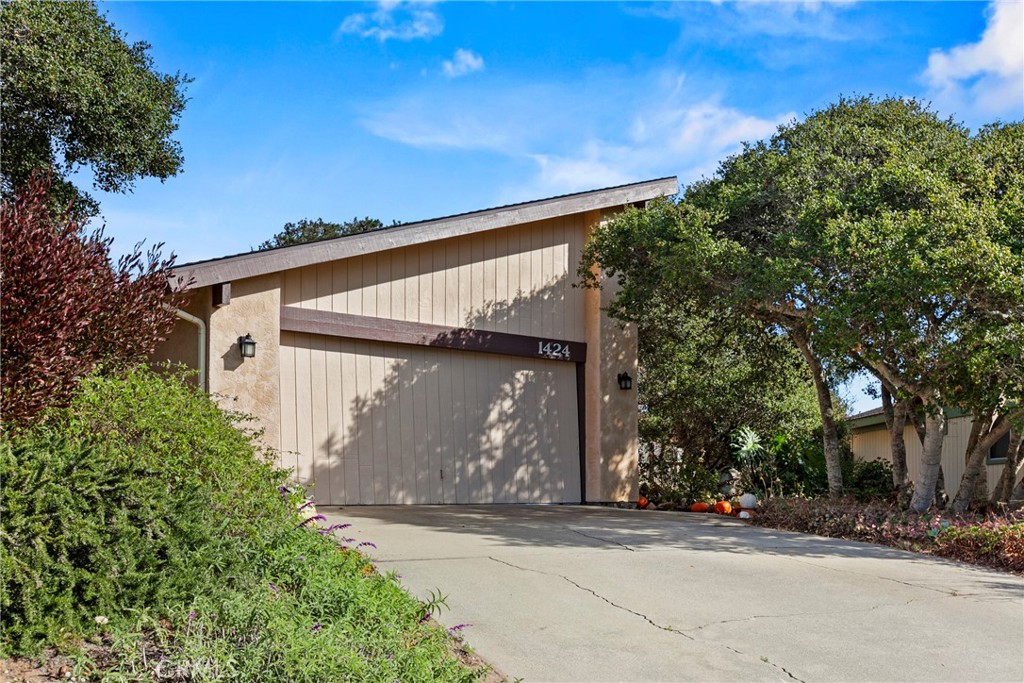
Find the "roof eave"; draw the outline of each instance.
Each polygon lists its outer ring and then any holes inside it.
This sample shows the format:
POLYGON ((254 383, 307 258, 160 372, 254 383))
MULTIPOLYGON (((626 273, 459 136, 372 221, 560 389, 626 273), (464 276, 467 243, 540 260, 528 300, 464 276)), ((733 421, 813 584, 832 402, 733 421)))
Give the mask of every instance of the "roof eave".
POLYGON ((377 252, 567 215, 642 202, 678 192, 678 181, 674 176, 627 185, 553 198, 398 226, 391 228, 266 251, 254 252, 178 266, 172 277, 181 277, 193 289, 377 252))

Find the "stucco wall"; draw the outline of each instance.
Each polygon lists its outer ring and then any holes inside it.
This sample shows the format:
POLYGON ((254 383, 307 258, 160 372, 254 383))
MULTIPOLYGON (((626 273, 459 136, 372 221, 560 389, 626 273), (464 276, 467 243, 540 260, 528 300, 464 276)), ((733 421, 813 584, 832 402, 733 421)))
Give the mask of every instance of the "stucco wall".
POLYGON ((225 408, 250 414, 258 418, 260 425, 264 430, 264 443, 273 448, 280 448, 280 390, 279 385, 281 278, 278 274, 232 282, 230 304, 213 310, 209 319, 209 392, 216 395, 225 408), (242 360, 237 338, 250 333, 257 342, 257 352, 254 358, 242 360))
MULTIPOLYGON (((182 319, 178 318, 169 337, 158 345, 151 357, 153 363, 160 363, 166 361, 177 364, 182 364, 193 369, 198 369, 199 353, 199 330, 196 325, 182 319)), ((182 310, 205 321, 209 315, 209 309, 210 293, 208 287, 191 293, 182 310)), ((191 381, 198 382, 198 374, 192 376, 191 381)), ((201 353, 207 353, 205 347, 201 353)))
MULTIPOLYGON (((586 433, 585 481, 587 502, 614 502, 635 500, 638 494, 638 439, 636 387, 626 392, 618 387, 618 373, 628 372, 634 379, 637 375, 637 335, 635 326, 622 324, 607 315, 606 310, 617 290, 615 282, 606 280, 601 290, 585 290, 585 328, 587 348, 585 413, 586 433)), ((602 218, 600 212, 589 212, 586 224, 593 229, 602 218)))

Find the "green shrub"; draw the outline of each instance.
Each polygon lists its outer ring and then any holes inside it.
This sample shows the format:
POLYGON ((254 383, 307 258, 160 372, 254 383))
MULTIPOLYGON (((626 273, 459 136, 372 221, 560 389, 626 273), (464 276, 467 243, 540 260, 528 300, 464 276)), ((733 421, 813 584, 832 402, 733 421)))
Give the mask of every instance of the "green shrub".
POLYGON ((677 506, 696 501, 711 500, 717 496, 718 482, 718 474, 707 466, 703 458, 686 455, 681 449, 666 445, 656 445, 648 442, 643 444, 639 461, 639 468, 641 491, 652 501, 659 505, 677 506))
POLYGON ((759 435, 747 426, 736 429, 732 436, 731 444, 735 464, 741 472, 740 486, 744 491, 757 494, 761 499, 786 495, 812 495, 827 490, 827 479, 820 440, 815 442, 808 437, 795 438, 779 433, 767 445, 763 444, 759 435))
POLYGON ((118 377, 93 376, 84 381, 69 408, 49 413, 45 423, 0 441, 0 513, 3 523, 0 563, 0 656, 33 655, 50 646, 65 649, 77 662, 77 671, 90 680, 119 681, 471 681, 481 673, 462 665, 451 652, 452 637, 426 617, 436 605, 420 603, 403 590, 393 575, 381 576, 362 553, 339 546, 330 530, 315 528, 316 517, 304 523, 296 512, 304 493, 282 487, 286 474, 269 465, 239 416, 226 415, 206 396, 182 381, 139 367, 118 377))
POLYGON ((849 478, 845 481, 847 491, 861 501, 882 501, 890 499, 894 493, 892 465, 887 461, 877 460, 863 461, 859 460, 854 462, 851 468, 849 478))
POLYGON ((113 646, 118 664, 103 671, 105 680, 164 680, 178 676, 189 680, 260 681, 473 681, 479 674, 464 667, 448 652, 452 641, 444 629, 423 619, 428 609, 404 592, 393 575, 382 575, 357 551, 339 549, 334 540, 309 529, 291 527, 272 536, 267 545, 267 552, 255 560, 245 581, 220 598, 201 597, 179 607, 164 624, 153 622, 146 628, 122 635, 113 646))
POLYGON ((185 384, 139 367, 119 377, 87 377, 69 408, 51 413, 42 425, 15 435, 6 435, 0 445, 0 514, 3 520, 0 602, 4 615, 0 638, 4 650, 26 653, 70 635, 96 631, 95 616, 116 620, 143 606, 158 611, 186 598, 212 590, 221 578, 236 573, 252 557, 251 540, 288 513, 276 493, 285 476, 261 460, 250 439, 206 397, 185 384))

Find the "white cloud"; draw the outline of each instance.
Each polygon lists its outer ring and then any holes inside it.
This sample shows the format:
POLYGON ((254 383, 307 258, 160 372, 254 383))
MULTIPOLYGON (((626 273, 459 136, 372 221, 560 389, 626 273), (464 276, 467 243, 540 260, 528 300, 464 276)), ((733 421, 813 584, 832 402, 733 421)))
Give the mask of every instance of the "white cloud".
POLYGON ((577 148, 558 155, 538 154, 533 156, 539 167, 538 177, 522 192, 525 196, 576 191, 668 175, 678 175, 683 185, 714 173, 721 159, 739 150, 743 141, 755 141, 770 136, 780 124, 796 117, 792 112, 766 119, 746 114, 736 109, 723 106, 714 98, 689 102, 678 97, 665 101, 663 106, 645 106, 636 115, 631 125, 602 138, 590 138, 577 148))
POLYGON ((443 69, 445 74, 450 78, 457 78, 473 72, 483 70, 485 66, 483 58, 478 54, 470 50, 460 48, 456 50, 452 59, 443 62, 443 69))
POLYGON ((931 90, 930 95, 940 107, 954 111, 963 116, 974 114, 985 116, 1012 114, 1018 116, 1024 107, 1024 5, 1020 1, 997 1, 989 4, 987 25, 979 41, 975 43, 960 45, 948 50, 936 50, 931 53, 923 77, 931 90))
POLYGON ((859 36, 847 26, 841 26, 842 13, 856 2, 841 0, 832 1, 812 0, 795 1, 763 0, 744 0, 740 2, 721 2, 712 0, 705 3, 675 3, 655 2, 644 8, 630 10, 638 14, 655 16, 682 23, 684 35, 715 38, 728 42, 744 40, 753 35, 765 35, 773 37, 807 38, 839 42, 851 40, 859 36))
POLYGON ((393 0, 378 3, 377 9, 371 13, 357 13, 348 16, 337 30, 337 34, 354 34, 364 38, 373 38, 383 43, 391 39, 406 41, 431 38, 441 34, 444 27, 443 20, 432 8, 430 2, 406 2, 393 0))
POLYGON ((376 135, 421 149, 487 152, 503 156, 534 170, 531 178, 513 187, 506 188, 501 199, 509 202, 676 174, 684 184, 714 173, 721 158, 739 150, 742 142, 759 140, 771 135, 779 124, 797 118, 791 111, 764 118, 722 104, 721 97, 696 84, 691 87, 679 72, 634 73, 595 71, 573 82, 515 83, 506 81, 490 89, 470 88, 455 80, 439 93, 434 86, 430 92, 379 103, 363 117, 363 125, 376 135))
POLYGON ((536 145, 547 130, 558 130, 564 125, 568 111, 563 108, 543 109, 543 103, 555 101, 560 95, 560 88, 542 84, 518 84, 507 81, 490 88, 460 80, 454 80, 449 83, 431 83, 428 90, 375 103, 366 108, 360 120, 361 125, 377 136, 421 149, 495 152, 510 156, 524 156, 536 145), (536 119, 543 117, 543 126, 536 119))

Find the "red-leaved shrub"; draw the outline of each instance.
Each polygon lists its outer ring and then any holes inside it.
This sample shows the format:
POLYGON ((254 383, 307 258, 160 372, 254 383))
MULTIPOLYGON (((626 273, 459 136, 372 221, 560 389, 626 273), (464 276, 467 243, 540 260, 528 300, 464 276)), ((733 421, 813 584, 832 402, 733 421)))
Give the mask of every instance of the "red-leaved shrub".
POLYGON ((0 407, 5 430, 24 423, 48 406, 66 404, 79 379, 99 365, 114 368, 145 359, 171 330, 176 317, 163 304, 177 305, 177 294, 168 291, 168 278, 175 258, 161 259, 158 245, 145 254, 137 247, 113 266, 109 257, 110 240, 99 230, 86 234, 69 212, 55 218, 47 206, 48 181, 37 175, 12 201, 3 201, 0 246, 0 407))
POLYGON ((961 561, 1024 574, 1024 511, 1009 512, 1002 515, 970 515, 947 517, 939 514, 917 515, 883 504, 859 503, 850 499, 842 500, 791 498, 773 498, 760 503, 754 523, 761 526, 886 545, 906 550, 931 554, 961 561))

